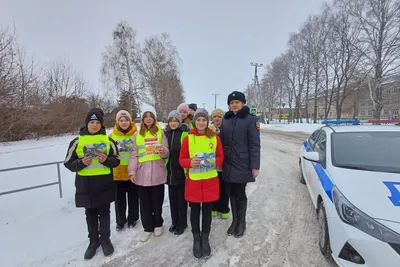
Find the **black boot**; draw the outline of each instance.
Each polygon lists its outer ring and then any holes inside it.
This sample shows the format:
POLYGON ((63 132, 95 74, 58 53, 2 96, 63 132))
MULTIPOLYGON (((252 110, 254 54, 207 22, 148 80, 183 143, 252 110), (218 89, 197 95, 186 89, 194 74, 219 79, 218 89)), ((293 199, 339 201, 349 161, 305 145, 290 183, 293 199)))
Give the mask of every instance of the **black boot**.
POLYGON ((116 231, 122 231, 124 227, 124 225, 118 224, 116 226, 116 231))
POLYGON ((94 240, 91 240, 89 245, 86 251, 85 250, 84 259, 87 260, 92 259, 95 255, 96 254, 98 247, 99 249, 100 244, 98 239, 94 240))
POLYGON ((99 226, 100 240, 100 244, 101 244, 104 255, 107 256, 111 255, 114 251, 114 248, 110 240, 110 215, 109 213, 107 214, 102 214, 99 216, 100 228, 99 226))
POLYGON ((235 197, 230 197, 231 208, 232 214, 232 221, 231 225, 228 229, 227 234, 230 235, 234 235, 235 233, 236 228, 238 223, 238 214, 237 201, 235 197))
POLYGON ((133 221, 135 222, 128 222, 128 228, 134 228, 136 226, 137 222, 138 221, 133 221))
POLYGON ((114 248, 109 238, 107 239, 100 239, 100 243, 104 254, 104 256, 108 256, 114 253, 114 248))
POLYGON ((211 248, 209 244, 209 234, 207 233, 202 233, 201 238, 201 244, 202 256, 206 258, 209 258, 211 255, 211 248))
POLYGON ((201 238, 200 234, 193 234, 194 243, 193 244, 193 253, 194 257, 199 259, 200 258, 202 257, 202 249, 201 238))
POLYGON ((86 212, 86 217, 88 233, 88 236, 90 240, 89 246, 85 252, 84 257, 85 260, 88 260, 94 257, 99 246, 100 246, 99 239, 99 228, 98 230, 99 224, 97 214, 92 214, 92 212, 88 210, 86 212))
POLYGON ((246 220, 247 204, 247 200, 243 200, 238 202, 238 222, 235 233, 235 237, 241 237, 243 236, 246 229, 246 220))

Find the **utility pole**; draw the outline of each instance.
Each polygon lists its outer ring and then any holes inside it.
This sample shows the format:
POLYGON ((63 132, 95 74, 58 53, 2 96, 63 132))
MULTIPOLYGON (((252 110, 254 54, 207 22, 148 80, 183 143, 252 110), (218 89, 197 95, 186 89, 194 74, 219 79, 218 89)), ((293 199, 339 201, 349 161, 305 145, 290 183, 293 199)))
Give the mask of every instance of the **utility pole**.
POLYGON ((214 109, 216 109, 217 105, 216 107, 217 97, 219 94, 212 94, 214 97, 214 109))
POLYGON ((204 110, 205 108, 206 103, 202 103, 204 110))
POLYGON ((261 101, 261 112, 264 119, 265 117, 265 110, 264 101, 260 86, 258 78, 258 74, 257 71, 258 67, 262 67, 263 65, 264 64, 256 63, 251 62, 250 65, 253 66, 254 66, 254 88, 257 91, 261 101))

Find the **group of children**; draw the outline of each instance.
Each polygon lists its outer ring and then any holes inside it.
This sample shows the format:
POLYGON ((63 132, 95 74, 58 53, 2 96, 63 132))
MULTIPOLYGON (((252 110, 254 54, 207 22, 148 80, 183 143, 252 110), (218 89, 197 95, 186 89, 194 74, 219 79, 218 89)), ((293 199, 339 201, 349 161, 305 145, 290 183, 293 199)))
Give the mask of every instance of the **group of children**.
POLYGON ((139 240, 146 243, 153 234, 157 237, 163 234, 163 226, 162 207, 164 199, 165 183, 168 187, 172 224, 168 231, 180 236, 187 227, 187 216, 188 202, 191 209, 190 216, 193 238, 193 253, 196 258, 208 257, 212 254, 209 239, 212 217, 220 214, 223 219, 229 218, 229 199, 227 189, 222 178, 222 165, 224 161, 224 150, 219 134, 225 112, 219 109, 214 110, 210 117, 205 109, 198 109, 195 104, 188 105, 184 103, 178 106, 177 110, 171 111, 168 116, 168 122, 164 130, 158 125, 154 112, 144 111, 139 131, 128 112, 123 109, 116 114, 116 123, 110 136, 106 135, 102 110, 96 108, 89 111, 85 121, 86 125, 81 130, 79 136, 70 143, 64 165, 71 171, 76 173, 76 206, 85 208, 86 218, 90 242, 83 258, 90 259, 96 254, 97 249, 101 246, 105 256, 111 255, 115 250, 110 240, 110 203, 115 200, 116 230, 121 231, 127 223, 128 228, 134 227, 140 217, 144 230, 139 240), (128 215, 126 211, 128 205, 128 215))

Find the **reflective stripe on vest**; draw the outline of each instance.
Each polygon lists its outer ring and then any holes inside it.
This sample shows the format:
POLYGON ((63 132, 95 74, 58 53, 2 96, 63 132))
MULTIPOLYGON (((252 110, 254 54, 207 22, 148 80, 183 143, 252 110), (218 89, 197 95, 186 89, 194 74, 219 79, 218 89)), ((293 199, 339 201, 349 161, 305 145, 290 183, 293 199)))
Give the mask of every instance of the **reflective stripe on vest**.
MULTIPOLYGON (((76 149, 77 156, 82 159, 85 155, 89 155, 98 152, 104 153, 104 154, 108 155, 110 150, 110 141, 107 135, 87 135, 79 136, 78 140, 78 145, 76 149)), ((83 176, 89 176, 106 175, 111 173, 111 169, 105 166, 99 162, 97 158, 93 157, 91 164, 78 172, 78 175, 83 176)))
POLYGON ((119 135, 113 133, 112 136, 112 138, 117 144, 118 149, 120 157, 120 165, 128 165, 129 160, 132 147, 133 144, 132 137, 133 136, 119 135))
POLYGON ((162 131, 161 127, 157 124, 158 130, 158 131, 156 135, 152 135, 149 131, 146 131, 144 138, 139 132, 136 136, 136 144, 138 148, 138 162, 142 163, 145 162, 154 160, 158 160, 162 159, 155 145, 160 144, 162 144, 162 131))
POLYGON ((218 175, 216 168, 216 152, 217 140, 216 136, 209 138, 206 136, 196 136, 192 134, 188 134, 189 148, 189 154, 190 158, 201 158, 202 160, 201 164, 199 168, 189 168, 189 178, 192 180, 204 180, 217 177, 218 175))

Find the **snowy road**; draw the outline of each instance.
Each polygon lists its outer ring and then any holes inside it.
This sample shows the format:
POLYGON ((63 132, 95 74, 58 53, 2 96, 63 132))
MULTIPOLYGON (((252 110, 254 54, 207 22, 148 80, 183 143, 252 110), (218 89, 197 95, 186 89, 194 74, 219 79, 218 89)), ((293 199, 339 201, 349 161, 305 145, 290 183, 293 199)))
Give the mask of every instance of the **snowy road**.
POLYGON ((191 250, 192 244, 192 238, 189 228, 183 235, 178 237, 168 232, 166 228, 170 225, 169 209, 166 205, 164 212, 166 232, 160 237, 153 237, 146 243, 138 242, 141 227, 117 233, 113 232, 112 238, 114 242, 116 251, 112 257, 106 259, 99 250, 97 254, 93 260, 86 262, 82 260, 87 243, 58 255, 36 262, 35 266, 101 266, 105 267, 166 266, 170 267, 181 266, 193 267, 198 266, 257 266, 280 267, 330 267, 335 265, 326 261, 319 251, 317 223, 314 210, 305 186, 299 183, 298 156, 301 143, 306 135, 302 133, 262 130, 262 170, 257 182, 249 185, 247 190, 249 201, 247 221, 247 230, 244 238, 227 237, 226 230, 230 224, 230 220, 213 219, 210 241, 213 251, 213 256, 207 260, 198 260, 193 258, 191 250))

